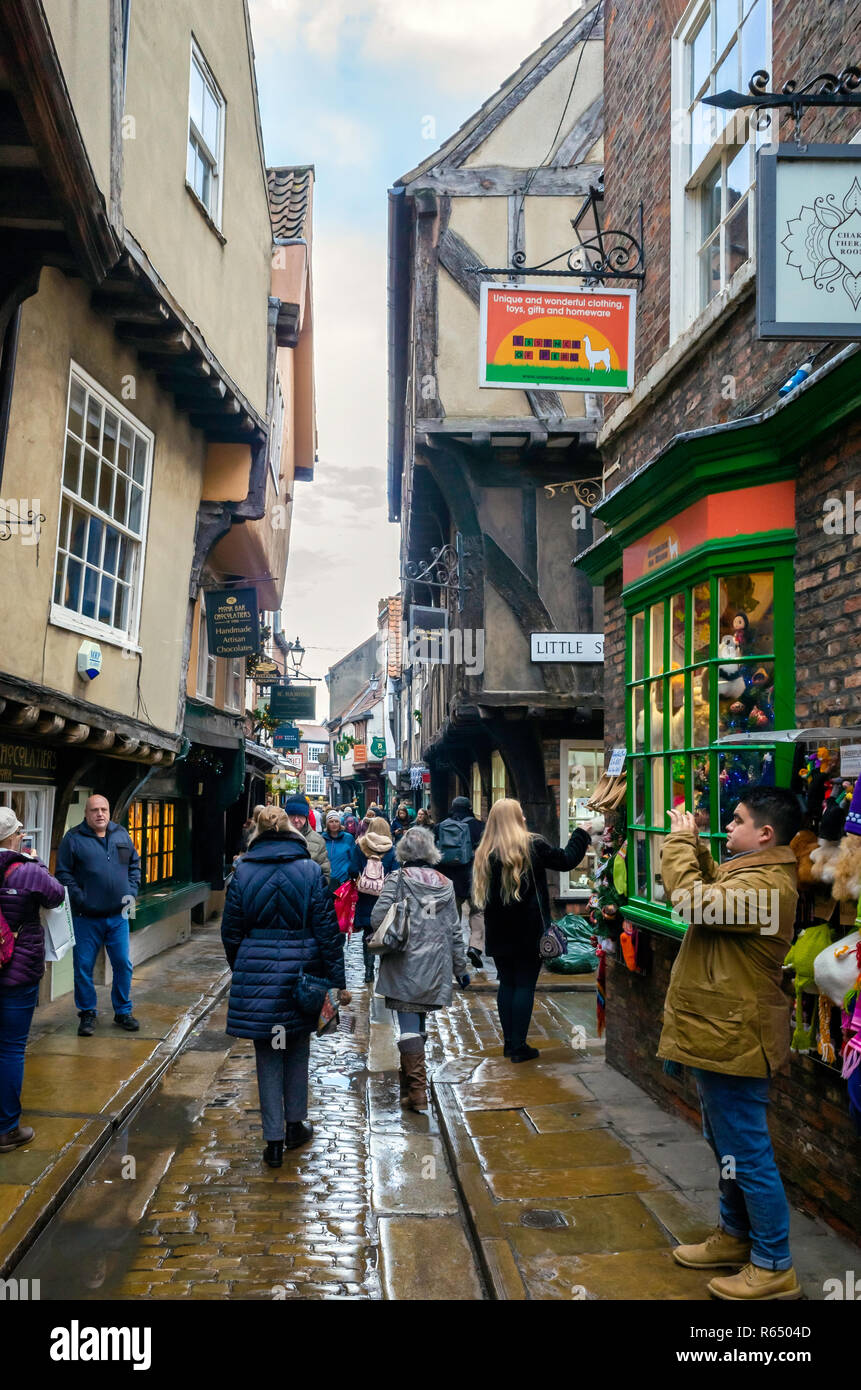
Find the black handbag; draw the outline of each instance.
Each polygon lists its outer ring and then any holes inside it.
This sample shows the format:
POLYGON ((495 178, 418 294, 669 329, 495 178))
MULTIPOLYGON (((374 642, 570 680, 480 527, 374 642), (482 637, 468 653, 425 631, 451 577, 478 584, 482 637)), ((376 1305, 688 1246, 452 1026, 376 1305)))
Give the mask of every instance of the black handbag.
POLYGON ((542 933, 538 945, 539 954, 542 960, 552 960, 564 955, 567 949, 567 939, 560 928, 552 921, 548 924, 545 917, 542 899, 537 877, 533 866, 532 871, 534 885, 542 923, 542 933))
MULTIPOLYGON (((301 1013, 313 1019, 316 1025, 330 987, 329 981, 306 972, 301 962, 299 974, 293 990, 294 1002, 301 1013)), ((303 907, 303 944, 305 939, 310 895, 310 891, 306 889, 306 895, 303 907)))

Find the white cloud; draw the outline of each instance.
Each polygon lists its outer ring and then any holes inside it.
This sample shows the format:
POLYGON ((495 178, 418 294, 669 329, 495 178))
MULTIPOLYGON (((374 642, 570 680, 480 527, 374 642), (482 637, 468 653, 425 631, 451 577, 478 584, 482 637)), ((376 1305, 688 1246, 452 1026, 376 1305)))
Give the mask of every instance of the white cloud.
POLYGON ((318 56, 334 57, 343 42, 359 43, 361 57, 369 63, 398 65, 417 64, 424 83, 430 77, 443 91, 461 94, 474 92, 478 84, 487 96, 579 6, 571 0, 436 0, 422 2, 398 0, 318 0, 312 10, 298 0, 250 0, 255 44, 259 57, 272 47, 288 52, 299 43, 318 56))

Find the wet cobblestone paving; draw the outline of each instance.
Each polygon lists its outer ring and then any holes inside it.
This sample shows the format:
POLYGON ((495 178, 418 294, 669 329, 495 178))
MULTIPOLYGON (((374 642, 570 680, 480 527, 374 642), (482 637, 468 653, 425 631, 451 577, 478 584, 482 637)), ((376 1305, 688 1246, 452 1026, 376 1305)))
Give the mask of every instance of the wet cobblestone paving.
POLYGON ((42 1280, 42 1298, 246 1298, 257 1299, 380 1298, 376 1237, 370 1212, 370 1173, 367 1105, 367 990, 360 986, 360 953, 355 942, 347 960, 356 1029, 312 1042, 308 1115, 315 1128, 311 1144, 285 1155, 282 1169, 271 1170, 262 1163, 263 1144, 252 1043, 224 1036, 226 1002, 219 1005, 126 1133, 120 1136, 17 1271, 42 1280))

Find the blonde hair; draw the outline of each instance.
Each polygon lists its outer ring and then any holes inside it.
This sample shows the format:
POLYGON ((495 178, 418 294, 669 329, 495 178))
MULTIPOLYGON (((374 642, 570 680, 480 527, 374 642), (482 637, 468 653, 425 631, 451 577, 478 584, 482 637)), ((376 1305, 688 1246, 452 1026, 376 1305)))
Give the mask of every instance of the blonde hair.
POLYGON ((292 829, 286 814, 280 807, 268 806, 261 809, 257 817, 257 826, 255 838, 269 832, 286 833, 292 829))
POLYGON ((521 804, 513 798, 502 798, 491 806, 483 835, 476 851, 472 879, 472 900, 481 909, 487 904, 491 875, 491 857, 495 855, 501 866, 501 887, 503 903, 520 902, 523 882, 531 867, 531 845, 534 838, 525 826, 521 804))

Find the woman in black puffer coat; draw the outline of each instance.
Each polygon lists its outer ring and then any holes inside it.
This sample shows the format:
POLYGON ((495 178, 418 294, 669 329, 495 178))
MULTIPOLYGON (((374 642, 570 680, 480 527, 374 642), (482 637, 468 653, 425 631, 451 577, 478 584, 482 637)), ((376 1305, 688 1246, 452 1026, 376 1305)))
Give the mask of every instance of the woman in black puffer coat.
POLYGON ((232 974, 226 1031, 231 1036, 254 1039, 264 1135, 267 1145, 263 1159, 272 1167, 281 1166, 283 1147, 295 1148, 309 1141, 314 1130, 306 1121, 310 1038, 318 1019, 300 1012, 293 997, 301 966, 307 974, 327 979, 331 988, 345 989, 342 939, 319 865, 312 860, 304 837, 294 832, 282 812, 273 828, 256 837, 237 867, 228 889, 222 921, 222 939, 232 974))

